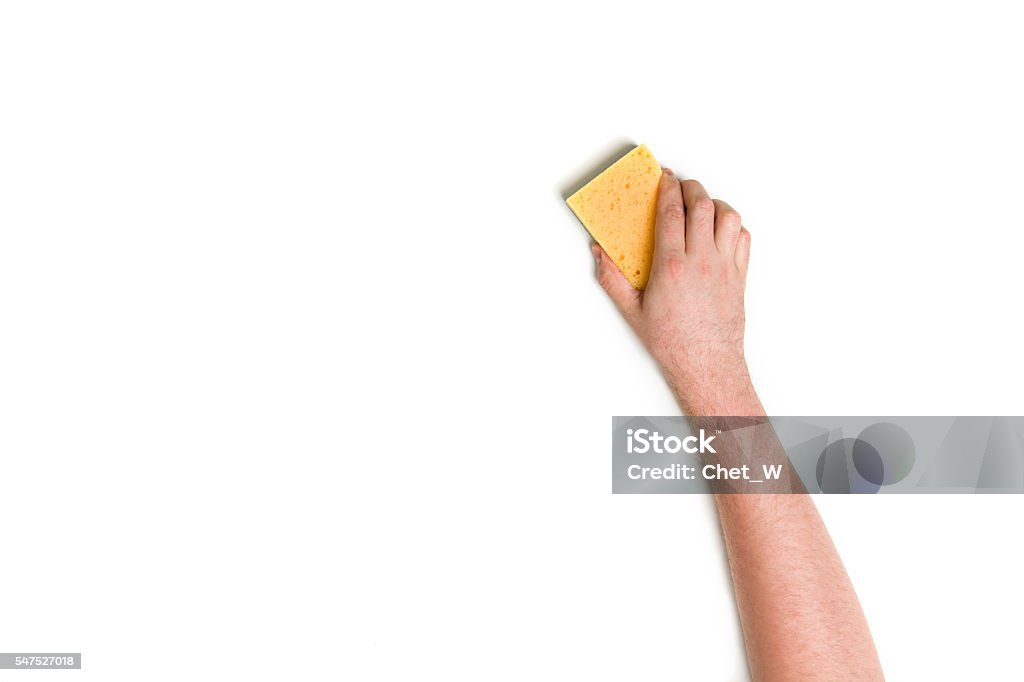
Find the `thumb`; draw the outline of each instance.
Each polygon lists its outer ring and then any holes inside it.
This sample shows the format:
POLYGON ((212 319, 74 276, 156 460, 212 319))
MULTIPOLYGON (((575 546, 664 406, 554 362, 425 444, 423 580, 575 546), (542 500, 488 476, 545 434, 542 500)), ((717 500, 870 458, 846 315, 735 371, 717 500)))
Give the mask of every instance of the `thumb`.
POLYGON ((599 283, 618 308, 623 317, 632 325, 640 311, 640 292, 633 288, 623 274, 599 244, 595 244, 591 247, 597 266, 597 275, 599 283))

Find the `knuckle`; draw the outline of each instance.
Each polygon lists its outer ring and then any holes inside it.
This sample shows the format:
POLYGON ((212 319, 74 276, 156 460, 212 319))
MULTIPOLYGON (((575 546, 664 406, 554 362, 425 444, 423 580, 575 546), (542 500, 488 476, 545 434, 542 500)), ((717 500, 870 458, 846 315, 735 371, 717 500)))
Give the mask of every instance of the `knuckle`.
POLYGON ((697 198, 694 202, 694 211, 701 214, 713 214, 714 210, 714 204, 710 197, 705 195, 697 198))
POLYGON ((677 202, 672 202, 665 204, 662 208, 662 216, 665 220, 672 221, 681 221, 684 217, 684 209, 681 203, 677 202))
POLYGON ((697 273, 701 278, 706 278, 711 276, 713 269, 713 265, 711 259, 705 256, 701 256, 696 259, 694 265, 697 273))
POLYGON ((727 207, 721 212, 721 217, 724 221, 738 224, 742 222, 741 216, 736 210, 731 207, 727 207))
POLYGON ((681 277, 685 268, 685 263, 683 257, 672 253, 665 258, 664 265, 666 273, 671 277, 677 279, 681 277))

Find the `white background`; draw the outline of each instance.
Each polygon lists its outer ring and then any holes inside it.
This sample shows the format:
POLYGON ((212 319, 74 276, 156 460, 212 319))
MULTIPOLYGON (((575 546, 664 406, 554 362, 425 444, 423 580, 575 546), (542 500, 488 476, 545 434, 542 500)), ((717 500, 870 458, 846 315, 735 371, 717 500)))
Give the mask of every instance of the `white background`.
MULTIPOLYGON (((1024 179, 1019 21, 994 3, 542 3, 487 3, 8 2, 0 14, 0 651, 83 651, 82 679, 522 679, 742 680, 747 672, 710 499, 610 495, 610 416, 675 413, 659 375, 597 286, 585 233, 562 202, 561 193, 624 143, 645 142, 661 162, 738 207, 754 237, 748 296, 748 357, 761 398, 773 414, 1021 414, 1020 301, 1024 231, 1017 201, 1024 179)), ((818 503, 859 592, 890 679, 1019 679, 1023 552, 1020 496, 821 498, 818 503)))

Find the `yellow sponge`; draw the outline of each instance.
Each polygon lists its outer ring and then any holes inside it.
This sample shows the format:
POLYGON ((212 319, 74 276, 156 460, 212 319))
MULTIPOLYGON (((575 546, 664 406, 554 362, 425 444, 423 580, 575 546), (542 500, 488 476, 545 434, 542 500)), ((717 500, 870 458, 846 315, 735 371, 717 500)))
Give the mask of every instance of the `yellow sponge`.
POLYGON ((644 289, 649 278, 654 248, 654 233, 658 188, 662 171, 660 166, 645 145, 639 145, 622 157, 574 194, 567 199, 567 203, 591 235, 614 261, 635 289, 644 289))

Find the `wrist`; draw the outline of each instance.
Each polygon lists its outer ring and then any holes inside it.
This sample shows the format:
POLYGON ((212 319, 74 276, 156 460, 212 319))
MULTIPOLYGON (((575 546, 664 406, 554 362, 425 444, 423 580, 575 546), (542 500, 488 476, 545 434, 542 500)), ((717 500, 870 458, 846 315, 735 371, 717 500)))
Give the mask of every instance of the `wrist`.
POLYGON ((728 349, 723 351, 701 354, 692 354, 684 358, 670 358, 658 362, 670 387, 684 412, 692 416, 757 416, 764 413, 752 383, 742 349, 728 349))

